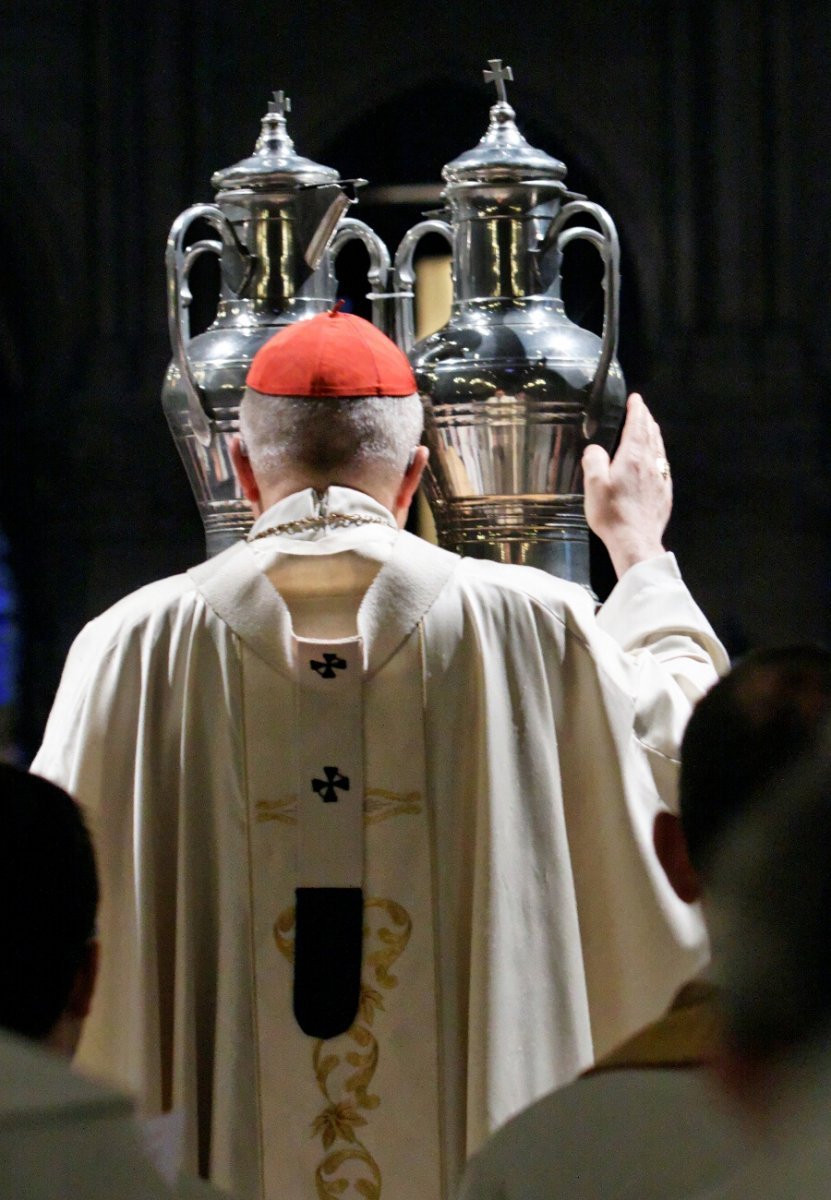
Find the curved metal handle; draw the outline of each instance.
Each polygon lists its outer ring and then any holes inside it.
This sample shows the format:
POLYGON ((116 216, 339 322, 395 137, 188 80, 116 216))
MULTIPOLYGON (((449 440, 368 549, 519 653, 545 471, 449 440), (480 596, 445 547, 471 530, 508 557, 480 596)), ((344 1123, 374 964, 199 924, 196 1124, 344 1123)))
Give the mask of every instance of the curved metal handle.
POLYGON ((438 233, 446 238, 453 254, 455 246, 452 226, 447 221, 431 218, 414 225, 404 236, 396 252, 393 275, 393 295, 395 302, 396 324, 396 339, 399 346, 405 353, 409 352, 415 340, 414 327, 414 285, 415 281, 414 256, 418 244, 422 237, 429 233, 438 233))
POLYGON ((388 332, 389 321, 387 317, 387 287, 391 262, 388 248, 381 238, 365 223, 355 218, 345 217, 340 220, 329 250, 334 260, 344 245, 349 241, 358 240, 366 247, 369 257, 368 279, 370 284, 369 298, 372 303, 372 322, 383 331, 388 332))
POLYGON ((615 224, 609 214, 599 205, 590 201, 576 200, 562 207, 554 219, 538 248, 540 255, 555 242, 559 254, 572 240, 581 239, 589 241, 598 249, 604 264, 604 312, 601 351, 591 386, 588 409, 588 415, 595 417, 612 360, 616 353, 618 340, 620 273, 620 246, 615 224), (563 229, 566 222, 578 213, 584 213, 593 217, 601 230, 578 226, 563 229))
POLYGON ((232 266, 223 273, 223 278, 235 292, 242 287, 253 263, 240 246, 228 219, 216 205, 198 204, 185 211, 174 221, 168 237, 165 256, 167 280, 168 312, 168 326, 174 360, 179 370, 185 392, 194 435, 203 447, 210 444, 212 433, 210 420, 204 409, 201 390, 193 374, 187 351, 190 335, 189 309, 192 299, 189 283, 189 273, 195 261, 205 252, 221 256, 223 249, 232 249, 239 258, 231 258, 231 263, 239 262, 239 271, 232 266), (192 223, 202 219, 220 234, 220 241, 203 239, 185 248, 185 239, 192 223))

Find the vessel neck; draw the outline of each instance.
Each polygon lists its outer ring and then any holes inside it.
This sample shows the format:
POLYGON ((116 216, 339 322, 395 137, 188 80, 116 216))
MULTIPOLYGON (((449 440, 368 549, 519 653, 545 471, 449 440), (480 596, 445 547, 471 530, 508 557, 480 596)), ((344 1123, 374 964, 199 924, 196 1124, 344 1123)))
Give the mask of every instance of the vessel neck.
POLYGON ((459 303, 473 300, 502 298, 512 300, 536 296, 558 299, 560 294, 559 257, 554 247, 541 256, 535 252, 551 220, 525 214, 471 216, 462 220, 456 226, 454 277, 454 300, 459 303))
MULTIPOLYGON (((305 247, 298 242, 292 221, 277 216, 248 221, 243 228, 237 227, 237 232, 247 251, 246 263, 247 269, 240 287, 232 293, 234 298, 250 301, 256 308, 278 310, 287 306, 290 302, 307 298, 317 298, 333 303, 336 289, 336 280, 330 256, 325 254, 316 270, 311 271, 305 259, 305 247)), ((225 279, 234 278, 239 256, 236 250, 225 247, 222 255, 225 279)))
POLYGON ((338 188, 311 189, 269 193, 237 192, 220 199, 220 205, 231 224, 240 250, 226 244, 222 253, 223 277, 236 282, 242 276, 241 284, 230 288, 233 297, 250 301, 258 307, 279 310, 296 297, 317 297, 334 299, 336 282, 330 255, 325 253, 317 269, 312 270, 306 260, 310 244, 330 194, 338 188))

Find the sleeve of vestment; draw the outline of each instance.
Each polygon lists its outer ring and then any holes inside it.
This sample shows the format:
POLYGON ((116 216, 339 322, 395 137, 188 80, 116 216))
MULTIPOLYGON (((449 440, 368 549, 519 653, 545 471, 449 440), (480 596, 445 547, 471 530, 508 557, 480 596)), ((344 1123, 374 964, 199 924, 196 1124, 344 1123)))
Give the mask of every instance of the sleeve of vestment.
POLYGON ((714 683, 714 672, 724 673, 730 665, 725 651, 702 611, 693 599, 683 581, 674 554, 666 553, 635 565, 625 573, 597 615, 598 626, 612 635, 625 651, 634 652, 645 649, 674 676, 691 701, 695 701, 714 683))
POLYGON ((683 582, 673 555, 665 554, 637 565, 624 575, 593 623, 572 612, 564 658, 559 667, 569 682, 558 733, 566 815, 577 896, 596 1056, 621 1041, 620 1013, 627 1014, 632 1031, 655 1017, 670 1002, 672 975, 678 986, 701 965, 703 927, 698 910, 677 899, 652 848, 654 819, 660 809, 676 811, 681 740, 694 704, 730 665, 724 649, 683 582))
POLYGON ((675 778, 683 732, 693 706, 730 666, 726 652, 683 581, 674 555, 667 553, 638 564, 626 572, 597 616, 598 628, 610 635, 625 653, 627 665, 625 687, 634 698, 633 732, 647 754, 662 798, 673 811, 676 807, 675 778))

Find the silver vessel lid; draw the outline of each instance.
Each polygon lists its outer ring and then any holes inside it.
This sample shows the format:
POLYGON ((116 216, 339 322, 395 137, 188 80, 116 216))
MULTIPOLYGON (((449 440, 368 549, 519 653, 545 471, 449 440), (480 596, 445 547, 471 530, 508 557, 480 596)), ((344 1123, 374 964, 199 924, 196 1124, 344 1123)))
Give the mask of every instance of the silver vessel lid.
POLYGON ((273 93, 274 99, 268 103, 268 111, 262 119, 261 132, 252 155, 229 167, 215 172, 212 177, 212 185, 219 191, 240 190, 268 191, 277 188, 293 187, 338 182, 339 175, 336 169, 324 166, 297 154, 286 127, 286 113, 291 111, 291 102, 281 89, 273 93))
POLYGON ((500 181, 563 180, 566 174, 566 165, 545 152, 531 146, 520 132, 515 123, 515 112, 507 101, 505 80, 513 80, 512 68, 502 66, 502 59, 489 60, 489 68, 483 71, 485 80, 496 84, 498 101, 490 110, 489 128, 476 147, 446 164, 441 174, 447 183, 500 181))

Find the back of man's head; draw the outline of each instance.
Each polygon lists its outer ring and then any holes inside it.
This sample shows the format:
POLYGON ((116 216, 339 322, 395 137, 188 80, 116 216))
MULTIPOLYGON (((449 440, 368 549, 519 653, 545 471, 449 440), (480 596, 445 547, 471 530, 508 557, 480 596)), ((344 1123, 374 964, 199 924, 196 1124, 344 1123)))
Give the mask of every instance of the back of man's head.
POLYGON ((240 413, 240 429, 259 485, 272 487, 287 473, 303 475, 311 485, 400 479, 422 434, 423 412, 411 366, 403 352, 372 323, 337 310, 294 323, 276 334, 262 346, 252 361, 240 413))
POLYGON ((692 714, 681 746, 680 813, 689 857, 698 874, 706 876, 721 842, 731 826, 757 801, 759 792, 798 759, 801 753, 815 742, 825 719, 831 712, 831 652, 815 646, 801 645, 756 651, 748 655, 702 699, 692 714))
MULTIPOLYGON (((63 790, 44 779, 0 763, 0 939, 3 967, 0 979, 0 1025, 32 1039, 47 1040, 73 1003, 79 1011, 73 1015, 82 1019, 88 999, 86 993, 75 1003, 73 993, 80 974, 94 977, 94 963, 90 963, 90 947, 93 942, 98 901, 98 882, 92 845, 78 806, 63 790)), ((62 1041, 59 1049, 73 1049, 62 1041)))
POLYGON ((423 410, 418 394, 402 397, 334 397, 302 398, 262 394, 247 388, 240 408, 240 429, 257 478, 263 486, 273 486, 288 474, 302 473, 310 485, 324 487, 331 482, 349 484, 395 480, 403 475, 414 447, 420 443, 423 425, 423 410))

